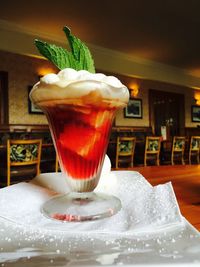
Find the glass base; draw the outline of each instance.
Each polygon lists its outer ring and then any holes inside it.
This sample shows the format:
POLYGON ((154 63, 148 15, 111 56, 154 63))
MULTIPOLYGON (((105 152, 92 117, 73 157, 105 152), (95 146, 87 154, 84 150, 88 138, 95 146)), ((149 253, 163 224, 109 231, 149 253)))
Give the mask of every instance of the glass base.
POLYGON ((117 198, 113 196, 104 194, 91 192, 81 193, 72 192, 67 194, 54 197, 49 200, 43 204, 41 208, 41 212, 47 217, 52 219, 57 220, 64 222, 71 222, 90 221, 104 218, 109 217, 117 213, 121 208, 121 201, 117 198))

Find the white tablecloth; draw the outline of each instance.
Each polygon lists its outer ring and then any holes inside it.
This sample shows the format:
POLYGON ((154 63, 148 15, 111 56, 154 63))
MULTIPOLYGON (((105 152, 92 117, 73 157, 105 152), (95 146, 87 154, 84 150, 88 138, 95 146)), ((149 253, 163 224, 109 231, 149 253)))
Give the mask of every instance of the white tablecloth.
POLYGON ((171 183, 152 187, 143 176, 136 172, 117 171, 119 172, 104 173, 96 191, 113 194, 121 199, 123 209, 115 215, 109 218, 92 222, 76 223, 65 223, 52 221, 41 214, 40 207, 50 197, 58 193, 64 193, 69 190, 61 173, 43 174, 35 178, 32 183, 20 183, 0 190, 0 263, 16 266, 33 266, 38 262, 43 266, 84 266, 97 266, 101 265, 108 266, 120 265, 149 266, 156 264, 163 266, 168 263, 177 265, 194 266, 200 264, 200 237, 198 232, 181 216, 171 183))

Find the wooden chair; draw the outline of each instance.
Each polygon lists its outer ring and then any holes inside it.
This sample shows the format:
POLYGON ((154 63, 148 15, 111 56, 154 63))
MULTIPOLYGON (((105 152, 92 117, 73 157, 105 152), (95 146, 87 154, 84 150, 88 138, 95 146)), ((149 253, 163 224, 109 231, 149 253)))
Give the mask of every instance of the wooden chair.
POLYGON ((11 139, 7 140, 7 185, 11 185, 11 177, 23 177, 32 178, 40 173, 41 150, 42 144, 42 139, 28 140, 9 140, 11 139))
POLYGON ((128 166, 133 167, 134 157, 135 146, 136 142, 136 138, 134 137, 117 137, 116 155, 116 169, 122 168, 123 163, 126 168, 128 166))
POLYGON ((55 172, 60 172, 60 167, 59 160, 56 152, 55 168, 55 172))
POLYGON ((183 166, 185 163, 184 158, 185 144, 186 138, 182 136, 174 136, 173 139, 171 155, 171 164, 174 165, 175 165, 175 161, 177 162, 181 162, 183 166))
POLYGON ((160 156, 161 140, 160 136, 147 136, 146 139, 145 145, 144 162, 144 166, 147 166, 149 161, 151 164, 149 165, 160 165, 160 156))
POLYGON ((200 147, 200 136, 191 136, 189 150, 189 164, 192 164, 192 159, 196 158, 194 159, 196 159, 196 163, 199 164, 200 147))

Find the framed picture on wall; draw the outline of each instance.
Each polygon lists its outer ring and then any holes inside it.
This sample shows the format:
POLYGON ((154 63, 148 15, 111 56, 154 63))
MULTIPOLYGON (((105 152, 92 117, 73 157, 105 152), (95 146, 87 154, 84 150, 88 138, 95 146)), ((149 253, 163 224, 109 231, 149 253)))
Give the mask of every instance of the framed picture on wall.
POLYGON ((200 122, 200 106, 194 105, 191 107, 191 116, 192 122, 200 122))
POLYGON ((142 117, 142 99, 129 99, 128 105, 124 108, 124 117, 127 118, 141 119, 142 117))
POLYGON ((33 104, 29 97, 29 94, 32 88, 32 86, 28 86, 28 108, 29 114, 43 114, 42 110, 37 107, 37 106, 33 104))

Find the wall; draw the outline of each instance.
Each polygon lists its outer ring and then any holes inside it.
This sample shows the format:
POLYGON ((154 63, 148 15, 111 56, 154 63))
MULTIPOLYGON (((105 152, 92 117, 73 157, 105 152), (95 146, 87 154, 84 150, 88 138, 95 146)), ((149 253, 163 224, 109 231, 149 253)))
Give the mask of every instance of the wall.
POLYGON ((143 115, 142 119, 136 119, 124 118, 124 115, 123 110, 120 110, 117 115, 115 123, 116 126, 146 126, 146 127, 150 126, 149 123, 149 110, 148 95, 149 89, 152 89, 162 91, 172 92, 182 94, 185 96, 185 127, 195 127, 199 124, 191 121, 191 105, 195 105, 194 96, 195 90, 190 88, 178 85, 161 82, 157 81, 153 81, 142 79, 126 77, 122 75, 118 75, 121 81, 123 81, 130 89, 132 85, 133 84, 137 84, 139 88, 139 91, 137 96, 135 97, 142 99, 143 111, 143 115))
POLYGON ((0 51, 0 71, 8 71, 9 101, 9 124, 47 124, 45 116, 41 115, 29 114, 28 109, 28 86, 35 84, 38 80, 38 76, 40 71, 42 71, 41 67, 46 68, 50 70, 55 71, 55 69, 50 63, 45 60, 41 59, 33 58, 26 56, 0 51))
MULTIPOLYGON (((38 80, 38 75, 44 74, 44 71, 51 72, 57 72, 57 70, 46 60, 33 57, 0 51, 0 70, 8 72, 9 76, 9 124, 46 124, 47 122, 44 115, 28 114, 28 86, 35 84, 38 80)), ((142 98, 143 110, 143 119, 130 119, 124 118, 123 110, 120 110, 117 115, 115 122, 116 126, 149 126, 149 116, 148 93, 148 89, 162 90, 172 92, 180 93, 185 95, 185 127, 196 127, 197 123, 191 122, 191 107, 194 103, 194 90, 186 87, 162 82, 148 80, 129 77, 117 74, 120 80, 130 88, 132 83, 137 83, 139 86, 139 91, 137 98, 142 98)))

